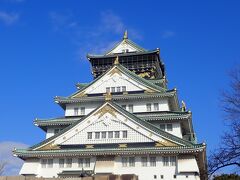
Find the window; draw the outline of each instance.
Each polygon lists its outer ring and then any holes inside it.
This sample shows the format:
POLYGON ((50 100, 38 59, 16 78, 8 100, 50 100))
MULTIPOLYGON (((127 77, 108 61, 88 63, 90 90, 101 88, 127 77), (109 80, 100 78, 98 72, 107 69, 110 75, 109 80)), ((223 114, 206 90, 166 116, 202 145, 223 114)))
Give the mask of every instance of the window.
POLYGON ((123 131, 123 138, 127 138, 127 131, 123 131))
POLYGON ((117 87, 117 92, 121 92, 121 87, 117 87))
POLYGON ((90 139, 92 139, 92 132, 88 132, 87 134, 87 138, 90 139))
POLYGON ((127 167, 128 160, 127 157, 122 157, 122 167, 127 167))
POLYGON ((42 159, 41 163, 41 167, 44 168, 48 167, 47 166, 47 159, 42 159))
POLYGON ((60 130, 61 129, 54 129, 54 134, 57 134, 60 130))
POLYGON ((175 166, 176 164, 176 157, 175 156, 171 156, 170 159, 170 164, 171 166, 175 166))
POLYGON ((126 105, 122 105, 122 108, 126 110, 126 105))
POLYGON ((128 106, 130 114, 131 113, 133 113, 133 104, 129 104, 128 106))
POLYGON ((165 131, 165 124, 160 124, 160 129, 164 131, 165 131))
POLYGON ((95 139, 100 139, 100 132, 95 132, 95 139))
POLYGON ((161 179, 164 179, 164 175, 161 175, 161 179))
POLYGON ((141 163, 143 167, 146 167, 147 165, 147 157, 141 157, 141 163))
POLYGON ((106 87, 106 92, 109 93, 110 93, 110 87, 106 87))
POLYGON ((147 112, 150 112, 151 110, 151 104, 146 104, 147 112))
POLYGON ((135 157, 129 157, 129 165, 130 167, 134 167, 135 165, 135 157))
POLYGON ((53 159, 48 159, 48 168, 53 168, 53 159))
POLYGON ((119 131, 115 131, 115 138, 119 138, 120 136, 120 132, 119 131))
POLYGON ((90 167, 90 158, 86 158, 85 161, 85 167, 90 167))
POLYGON ((74 115, 77 116, 78 114, 78 108, 76 108, 78 107, 74 108, 74 115))
POLYGON ((125 92, 126 90, 126 86, 122 86, 122 91, 125 92))
POLYGON ((71 168, 72 166, 72 159, 71 158, 67 158, 66 161, 66 166, 67 168, 71 168))
POLYGON ((154 179, 157 179, 157 175, 154 175, 154 179))
POLYGON ((113 131, 109 131, 108 134, 108 138, 113 138, 113 131))
POLYGON ((85 115, 85 107, 81 107, 81 115, 85 115))
POLYGON ((78 161, 78 167, 81 167, 82 169, 83 165, 83 158, 79 158, 78 161))
POLYGON ((104 139, 106 138, 106 132, 101 132, 101 138, 104 139))
POLYGON ((64 168, 64 159, 59 159, 59 168, 64 168))
POLYGON ((173 129, 172 124, 167 124, 167 131, 172 131, 173 129))
POLYGON ((173 175, 173 177, 175 180, 177 176, 175 175, 173 175))
POLYGON ((111 87, 111 92, 115 93, 113 92, 115 92, 115 87, 111 87))
POLYGON ((154 166, 155 168, 156 164, 156 157, 150 157, 150 166, 154 166))
POLYGON ((154 111, 159 111, 159 104, 158 103, 154 103, 154 111))
POLYGON ((169 166, 169 157, 163 157, 163 166, 169 166))

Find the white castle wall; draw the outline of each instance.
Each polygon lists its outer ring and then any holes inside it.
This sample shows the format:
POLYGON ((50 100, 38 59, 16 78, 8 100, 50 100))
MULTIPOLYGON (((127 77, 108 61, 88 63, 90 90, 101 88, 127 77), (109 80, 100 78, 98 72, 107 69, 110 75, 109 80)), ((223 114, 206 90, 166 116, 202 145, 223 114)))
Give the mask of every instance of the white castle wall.
MULTIPOLYGON (((147 109, 146 105, 150 103, 151 105, 151 111, 154 112, 154 103, 158 103, 159 107, 159 111, 168 111, 170 110, 168 102, 166 99, 161 99, 157 100, 157 99, 155 100, 144 100, 126 101, 118 101, 117 103, 120 105, 126 105, 126 109, 129 110, 128 106, 129 104, 133 105, 133 111, 134 113, 141 112, 146 112, 147 110, 147 109)), ((101 105, 101 103, 90 103, 86 102, 88 103, 82 103, 68 104, 66 105, 65 116, 74 116, 74 108, 79 108, 79 116, 80 114, 80 109, 81 107, 85 107, 85 113, 86 115, 101 105)))
MULTIPOLYGON (((141 160, 141 156, 135 156, 135 166, 133 167, 128 167, 130 166, 124 167, 122 165, 122 161, 121 156, 116 156, 114 159, 114 164, 112 168, 112 173, 115 174, 135 174, 139 176, 139 180, 155 180, 154 175, 156 175, 156 179, 162 179, 160 175, 163 175, 163 179, 168 180, 175 180, 174 175, 177 175, 176 179, 181 180, 187 180, 185 179, 194 180, 200 180, 199 176, 195 173, 199 173, 197 171, 195 172, 178 173, 178 163, 174 166, 163 166, 163 163, 162 156, 157 155, 159 156, 156 156, 156 166, 154 167, 150 166, 149 157, 148 155, 148 163, 146 167, 142 167, 141 160)), ((58 177, 58 173, 60 173, 67 170, 70 171, 79 170, 77 171, 82 170, 82 167, 78 167, 78 157, 74 157, 72 160, 72 167, 67 169, 66 164, 64 168, 59 168, 59 158, 54 158, 53 161, 53 166, 52 168, 46 167, 47 168, 42 168, 41 164, 41 160, 38 160, 38 164, 36 167, 36 161, 34 162, 30 160, 26 160, 24 164, 28 164, 28 167, 34 167, 35 169, 34 173, 36 173, 38 178, 39 177, 43 177, 47 178, 54 177, 58 177)), ((94 171, 96 159, 95 157, 87 157, 90 158, 90 167, 84 167, 84 170, 92 170, 94 171)), ((193 166, 197 166, 196 161, 196 160, 192 162, 187 164, 188 165, 187 170, 188 168, 193 166)), ((19 174, 26 174, 27 172, 27 168, 22 168, 22 169, 19 174)), ((108 167, 108 171, 109 173, 109 169, 108 167)), ((32 169, 31 172, 33 172, 32 169)), ((142 155, 145 156, 147 155, 142 155)))

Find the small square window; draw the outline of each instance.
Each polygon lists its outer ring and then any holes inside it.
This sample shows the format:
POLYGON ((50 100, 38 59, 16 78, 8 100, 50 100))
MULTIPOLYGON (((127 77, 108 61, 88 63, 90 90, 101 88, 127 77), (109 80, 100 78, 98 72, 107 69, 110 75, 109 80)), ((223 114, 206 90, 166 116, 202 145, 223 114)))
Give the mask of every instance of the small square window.
POLYGON ((147 105, 146 103, 147 112, 150 112, 151 110, 151 104, 149 102, 147 105))
POLYGON ((95 139, 100 139, 100 132, 95 132, 95 139))
POLYGON ((87 134, 87 138, 90 139, 92 139, 92 132, 88 132, 87 134))
POLYGON ((135 157, 129 157, 129 166, 131 167, 135 167, 135 157))
POLYGON ((122 134, 123 132, 123 138, 127 138, 127 131, 123 131, 122 134))
POLYGON ((154 179, 157 179, 157 175, 154 175, 154 179))
POLYGON ((117 87, 117 92, 121 92, 121 87, 117 87))
POLYGON ((106 92, 109 93, 110 93, 110 87, 106 87, 106 92))
POLYGON ((126 86, 122 86, 122 91, 125 92, 126 90, 126 86))
POLYGON ((159 111, 159 104, 158 103, 154 103, 154 111, 159 111))
POLYGON ((82 168, 83 166, 83 158, 79 158, 78 161, 78 167, 82 168))
POLYGON ((128 163, 128 158, 126 157, 122 157, 122 167, 127 167, 128 163))
POLYGON ((156 167, 156 157, 150 157, 150 166, 155 167, 156 167))
POLYGON ((143 167, 146 167, 147 165, 147 157, 141 157, 141 163, 143 167))
POLYGON ((113 138, 113 131, 109 131, 108 134, 108 138, 113 138))
POLYGON ((72 166, 72 159, 71 158, 67 158, 66 161, 66 166, 67 168, 71 168, 72 166))
POLYGON ((161 179, 164 179, 164 175, 161 175, 161 179))
POLYGON ((115 138, 119 138, 120 136, 120 132, 119 131, 115 131, 115 138))
POLYGON ((172 131, 173 129, 172 124, 167 124, 167 131, 172 131))
POLYGON ((101 138, 104 139, 106 138, 106 132, 101 132, 101 138))
POLYGON ((169 157, 163 157, 163 166, 169 166, 169 157))
POLYGON ((165 124, 160 124, 160 129, 164 131, 165 131, 165 124))
POLYGON ((81 115, 85 115, 85 107, 81 107, 81 115))
POLYGON ((48 159, 48 168, 53 168, 53 159, 48 159))
POLYGON ((175 180, 177 176, 175 175, 173 175, 173 177, 175 180))
POLYGON ((113 92, 115 92, 115 87, 111 87, 111 92, 115 93, 113 92))
POLYGON ((133 113, 133 104, 129 104, 128 106, 130 114, 131 113, 133 113))
POLYGON ((42 168, 46 168, 47 166, 47 159, 42 159, 41 162, 41 166, 42 168))
POLYGON ((85 167, 90 167, 90 158, 86 158, 85 161, 85 167))
POLYGON ((64 159, 59 159, 59 168, 64 168, 64 159))
POLYGON ((79 109, 76 107, 74 109, 74 115, 77 116, 78 114, 79 109))

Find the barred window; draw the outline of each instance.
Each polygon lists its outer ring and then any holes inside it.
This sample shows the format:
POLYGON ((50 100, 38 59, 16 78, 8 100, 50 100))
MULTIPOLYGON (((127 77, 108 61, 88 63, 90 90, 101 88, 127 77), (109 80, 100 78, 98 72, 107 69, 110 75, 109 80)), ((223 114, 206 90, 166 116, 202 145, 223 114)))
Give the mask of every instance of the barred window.
POLYGON ((147 112, 150 112, 151 110, 151 104, 149 102, 147 105, 146 103, 147 112))
POLYGON ((71 168, 72 166, 72 159, 71 158, 67 158, 66 161, 66 166, 67 168, 71 168))
POLYGON ((77 116, 78 114, 78 112, 79 108, 75 107, 74 110, 74 115, 77 116))
POLYGON ((171 166, 175 166, 176 164, 176 156, 171 156, 170 159, 170 164, 171 166))
POLYGON ((172 131, 173 129, 172 124, 167 124, 167 131, 172 131))
POLYGON ((95 132, 95 139, 100 139, 100 132, 95 132))
POLYGON ((155 168, 156 164, 156 157, 150 157, 150 166, 154 166, 155 168))
POLYGON ((159 104, 158 103, 154 103, 154 111, 159 111, 159 104))
POLYGON ((59 168, 64 168, 64 159, 59 159, 59 168))
POLYGON ((101 132, 101 136, 103 140, 104 139, 106 138, 106 132, 101 132))
POLYGON ((85 107, 81 107, 81 115, 85 115, 85 107))
POLYGON ((42 168, 46 168, 47 166, 47 159, 42 159, 41 162, 41 166, 42 168))
POLYGON ((106 87, 106 92, 109 93, 110 91, 110 87, 106 87))
POLYGON ((92 139, 92 132, 88 132, 87 135, 88 139, 92 139))
POLYGON ((147 165, 147 157, 141 157, 141 163, 143 167, 146 167, 147 165))
POLYGON ((160 129, 164 131, 165 131, 165 124, 160 124, 160 129))
POLYGON ((163 166, 169 166, 169 157, 163 157, 163 166))
POLYGON ((115 131, 115 138, 119 138, 120 136, 120 132, 119 131, 115 131))
POLYGON ((85 167, 90 167, 90 158, 86 158, 85 161, 85 167))
POLYGON ((128 106, 130 114, 131 113, 133 113, 133 104, 129 104, 128 106))
POLYGON ((48 159, 48 168, 53 168, 53 159, 48 159))
POLYGON ((128 158, 126 157, 122 157, 122 167, 127 167, 128 163, 128 158))
POLYGON ((108 138, 113 138, 113 131, 109 131, 108 134, 108 138))
POLYGON ((127 131, 123 131, 123 138, 127 138, 127 131))
POLYGON ((135 157, 129 157, 129 165, 130 167, 134 167, 135 165, 135 157))
POLYGON ((78 167, 82 168, 83 166, 83 158, 79 158, 78 161, 78 167))

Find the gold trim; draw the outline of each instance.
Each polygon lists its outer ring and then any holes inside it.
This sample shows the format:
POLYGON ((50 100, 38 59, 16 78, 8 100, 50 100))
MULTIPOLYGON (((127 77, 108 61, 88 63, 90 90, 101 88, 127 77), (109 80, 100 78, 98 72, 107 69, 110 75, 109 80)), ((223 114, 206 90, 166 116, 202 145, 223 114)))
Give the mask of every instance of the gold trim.
POLYGON ((119 61, 119 56, 117 56, 114 62, 114 65, 120 64, 119 61))
POLYGON ((85 148, 88 149, 93 149, 94 147, 94 145, 85 145, 85 148))
POLYGON ((112 97, 111 92, 107 92, 105 95, 105 101, 113 100, 112 99, 112 97))
POLYGON ((119 144, 119 148, 127 148, 127 144, 119 144))
POLYGON ((118 74, 118 75, 122 76, 122 74, 118 68, 116 66, 115 68, 111 70, 110 75, 110 77, 114 75, 114 74, 118 74))
POLYGON ((94 115, 99 115, 98 118, 102 117, 104 114, 108 113, 115 117, 116 119, 116 113, 115 108, 114 110, 111 106, 107 105, 97 111, 94 115))

